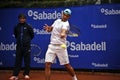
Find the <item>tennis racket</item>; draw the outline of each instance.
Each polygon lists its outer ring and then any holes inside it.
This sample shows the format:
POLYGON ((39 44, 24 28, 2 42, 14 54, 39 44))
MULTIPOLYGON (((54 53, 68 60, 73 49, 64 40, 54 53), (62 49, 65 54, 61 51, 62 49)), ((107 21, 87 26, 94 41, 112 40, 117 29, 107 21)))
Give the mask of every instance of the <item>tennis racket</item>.
POLYGON ((70 24, 70 28, 68 32, 68 36, 73 37, 78 37, 80 34, 80 28, 75 25, 70 24))

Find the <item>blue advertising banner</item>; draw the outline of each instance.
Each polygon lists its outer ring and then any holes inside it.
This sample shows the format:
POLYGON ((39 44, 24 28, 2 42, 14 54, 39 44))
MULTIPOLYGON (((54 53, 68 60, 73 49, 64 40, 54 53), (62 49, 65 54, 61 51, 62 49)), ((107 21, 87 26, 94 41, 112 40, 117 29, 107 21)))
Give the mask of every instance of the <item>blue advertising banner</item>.
MULTIPOLYGON (((72 10, 72 14, 70 20, 69 19, 70 24, 72 24, 80 28, 81 33, 79 37, 72 36, 68 36, 67 39, 68 39, 67 44, 70 63, 75 69, 109 69, 120 70, 120 47, 119 49, 120 41, 120 5, 118 4, 116 5, 98 5, 86 6, 68 7, 72 10)), ((62 10, 66 9, 63 7, 59 7, 61 8, 12 8, 0 9, 0 67, 14 67, 16 44, 15 39, 13 34, 13 30, 14 26, 18 23, 18 14, 23 13, 27 16, 27 22, 33 27, 35 35, 35 37, 32 41, 31 46, 31 67, 34 68, 44 68, 45 58, 45 54, 47 50, 50 39, 50 33, 44 31, 43 28, 44 24, 52 25, 52 24, 56 19, 61 18, 62 14, 62 10)), ((54 68, 61 68, 64 66, 59 66, 59 62, 57 58, 52 66, 54 68)))

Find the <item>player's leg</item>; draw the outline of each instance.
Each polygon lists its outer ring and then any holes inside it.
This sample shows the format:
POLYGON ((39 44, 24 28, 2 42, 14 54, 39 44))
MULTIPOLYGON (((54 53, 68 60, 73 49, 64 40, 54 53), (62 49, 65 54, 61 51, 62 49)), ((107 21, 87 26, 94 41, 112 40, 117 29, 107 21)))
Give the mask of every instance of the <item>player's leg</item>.
POLYGON ((77 80, 77 78, 74 70, 70 64, 66 64, 64 65, 69 74, 72 76, 73 80, 77 80))
POLYGON ((64 65, 69 74, 72 76, 73 80, 77 80, 75 72, 71 65, 69 64, 69 60, 68 56, 67 49, 61 49, 57 52, 57 56, 60 62, 60 65, 64 65))
POLYGON ((50 80, 51 70, 51 64, 53 63, 56 56, 55 53, 55 49, 53 45, 49 45, 48 48, 48 49, 45 56, 45 80, 50 80))
POLYGON ((45 80, 50 80, 51 72, 51 64, 53 63, 49 62, 46 62, 45 65, 45 80))

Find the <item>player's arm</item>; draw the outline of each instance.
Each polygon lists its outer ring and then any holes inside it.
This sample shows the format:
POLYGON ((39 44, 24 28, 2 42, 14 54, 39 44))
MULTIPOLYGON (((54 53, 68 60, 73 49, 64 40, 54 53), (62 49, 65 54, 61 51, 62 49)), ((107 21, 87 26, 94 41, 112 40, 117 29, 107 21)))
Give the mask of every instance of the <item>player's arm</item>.
POLYGON ((65 38, 67 30, 66 29, 62 29, 60 36, 61 38, 65 38))
POLYGON ((44 29, 45 31, 50 32, 54 29, 53 28, 52 26, 47 26, 49 25, 45 24, 44 29))

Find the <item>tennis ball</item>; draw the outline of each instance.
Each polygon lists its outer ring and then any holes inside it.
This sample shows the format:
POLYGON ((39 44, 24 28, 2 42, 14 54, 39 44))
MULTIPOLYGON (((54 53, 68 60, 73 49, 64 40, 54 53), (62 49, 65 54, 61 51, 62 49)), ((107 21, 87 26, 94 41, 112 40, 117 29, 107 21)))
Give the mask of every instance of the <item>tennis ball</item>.
POLYGON ((62 48, 66 48, 67 46, 64 44, 61 45, 62 48))

